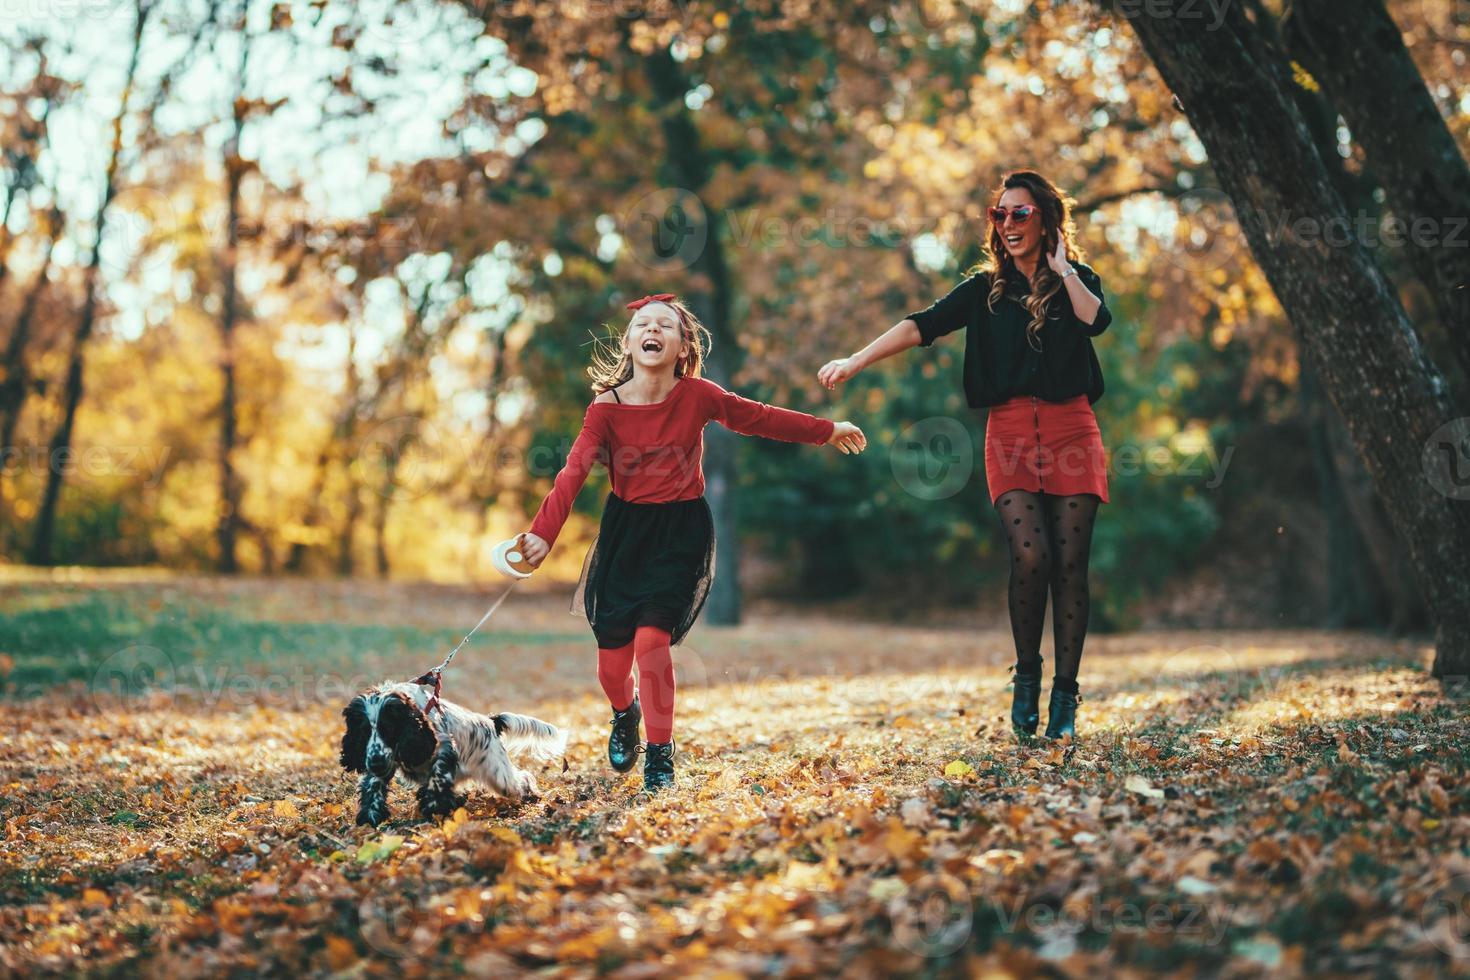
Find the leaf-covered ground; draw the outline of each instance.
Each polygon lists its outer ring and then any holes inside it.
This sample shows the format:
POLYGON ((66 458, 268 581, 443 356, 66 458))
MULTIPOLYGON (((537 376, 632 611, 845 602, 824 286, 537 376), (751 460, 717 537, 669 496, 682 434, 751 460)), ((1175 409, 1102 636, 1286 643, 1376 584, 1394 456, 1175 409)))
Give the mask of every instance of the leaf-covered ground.
POLYGON ((545 767, 542 800, 512 804, 476 791, 465 810, 441 825, 416 822, 405 788, 394 789, 395 820, 373 832, 353 825, 352 781, 336 767, 340 706, 361 685, 422 672, 480 616, 486 594, 444 587, 196 579, 88 572, 69 580, 11 571, 0 585, 0 676, 9 705, 0 717, 0 973, 478 975, 533 971, 555 975, 1099 975, 1120 971, 1222 976, 1345 974, 1433 976, 1470 972, 1470 763, 1465 708, 1425 675, 1425 645, 1345 632, 1147 633, 1089 638, 1080 739, 1074 746, 1019 745, 1006 726, 1008 636, 1000 630, 904 628, 766 613, 734 631, 697 629, 680 651, 679 789, 650 800, 603 761, 607 709, 596 687, 590 638, 560 598, 517 594, 449 673, 446 695, 474 708, 531 712, 570 729, 569 769, 545 767))

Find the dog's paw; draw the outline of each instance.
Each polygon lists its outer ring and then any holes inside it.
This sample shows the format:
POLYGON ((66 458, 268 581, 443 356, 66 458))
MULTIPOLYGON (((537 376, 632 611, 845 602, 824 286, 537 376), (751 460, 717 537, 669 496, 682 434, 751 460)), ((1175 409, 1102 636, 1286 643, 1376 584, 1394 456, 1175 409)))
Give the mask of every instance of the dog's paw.
POLYGON ((388 819, 389 812, 386 806, 380 805, 364 805, 359 810, 356 816, 356 824, 375 828, 388 819))
POLYGON ((534 777, 530 772, 522 773, 522 777, 520 781, 519 792, 520 798, 524 800, 533 800, 538 799, 541 795, 541 791, 534 777))
POLYGON ((426 787, 418 793, 419 812, 422 819, 429 819, 436 816, 447 817, 466 804, 468 800, 467 794, 453 792, 452 789, 444 789, 430 790, 426 787))

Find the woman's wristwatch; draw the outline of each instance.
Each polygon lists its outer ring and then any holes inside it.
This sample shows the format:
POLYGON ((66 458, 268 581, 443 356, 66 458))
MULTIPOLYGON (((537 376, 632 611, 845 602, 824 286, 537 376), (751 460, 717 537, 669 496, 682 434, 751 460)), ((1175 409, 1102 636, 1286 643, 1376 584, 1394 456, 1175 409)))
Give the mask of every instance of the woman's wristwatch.
POLYGON ((1075 267, 1070 267, 1068 271, 1061 276, 1061 279, 1064 280, 1070 276, 1074 276, 1078 274, 1075 267))

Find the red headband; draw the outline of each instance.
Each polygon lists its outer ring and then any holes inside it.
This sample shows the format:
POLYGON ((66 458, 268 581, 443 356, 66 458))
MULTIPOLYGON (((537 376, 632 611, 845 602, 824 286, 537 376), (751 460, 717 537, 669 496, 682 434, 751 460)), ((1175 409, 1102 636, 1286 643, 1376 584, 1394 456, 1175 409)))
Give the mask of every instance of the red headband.
POLYGON ((650 294, 626 304, 626 308, 630 310, 637 310, 646 305, 652 302, 664 302, 675 299, 675 294, 671 293, 662 293, 658 294, 650 294))

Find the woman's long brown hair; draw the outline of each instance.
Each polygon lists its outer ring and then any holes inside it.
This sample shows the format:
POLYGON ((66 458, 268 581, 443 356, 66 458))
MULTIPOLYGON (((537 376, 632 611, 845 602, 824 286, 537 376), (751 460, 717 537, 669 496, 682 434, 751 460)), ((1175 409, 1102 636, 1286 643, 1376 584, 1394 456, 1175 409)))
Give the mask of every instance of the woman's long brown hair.
MULTIPOLYGON (((626 336, 632 321, 631 317, 620 333, 611 328, 604 338, 594 340, 593 362, 588 371, 591 378, 593 390, 600 394, 619 386, 633 377, 633 362, 630 354, 624 350, 622 341, 626 336)), ((688 307, 677 299, 657 301, 675 311, 679 321, 681 337, 689 349, 688 356, 678 361, 675 367, 675 377, 697 377, 701 375, 703 361, 711 342, 711 336, 708 330, 688 307)))
MULTIPOLYGON (((1050 267, 1046 257, 1055 251, 1059 237, 1066 242, 1065 253, 1069 261, 1080 262, 1085 257, 1081 247, 1075 243, 1076 229, 1071 215, 1075 200, 1065 195, 1049 180, 1035 171, 1019 170, 1007 173, 992 194, 988 206, 996 207, 1006 190, 1020 188, 1028 190, 1038 207, 1043 226, 1042 253, 1039 258, 1030 294, 1022 301, 1032 317, 1027 328, 1028 343, 1038 349, 1037 338, 1045 318, 1048 304, 1062 288, 1062 280, 1050 267)), ((980 270, 991 275, 991 286, 987 304, 992 313, 1005 292, 1007 277, 1015 268, 1013 259, 1005 246, 999 228, 991 221, 986 250, 988 256, 971 270, 971 275, 980 270)))

